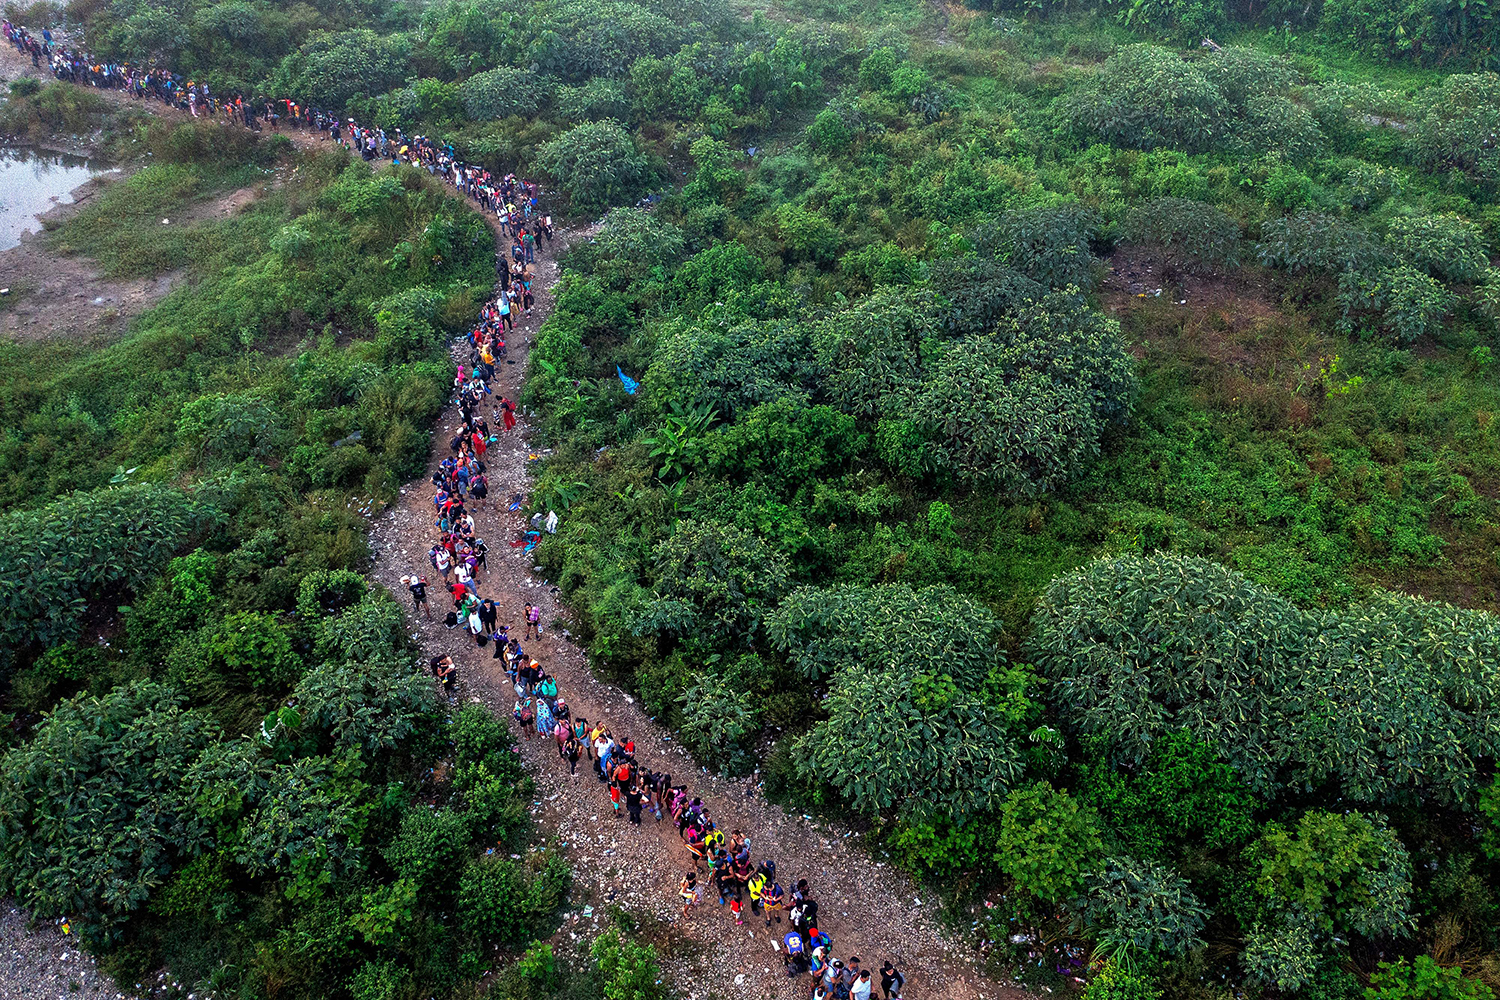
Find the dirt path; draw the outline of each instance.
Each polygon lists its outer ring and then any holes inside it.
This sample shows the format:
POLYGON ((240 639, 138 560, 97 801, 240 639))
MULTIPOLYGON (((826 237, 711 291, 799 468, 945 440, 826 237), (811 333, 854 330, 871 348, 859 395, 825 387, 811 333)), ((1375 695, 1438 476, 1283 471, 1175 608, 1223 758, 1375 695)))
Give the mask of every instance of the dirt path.
MULTIPOLYGON (((819 904, 820 928, 831 936, 833 953, 843 959, 856 955, 872 970, 891 957, 908 978, 908 998, 1023 998, 1029 994, 978 976, 970 949, 944 940, 931 919, 937 906, 903 874, 849 842, 849 834, 791 815, 764 800, 753 781, 721 779, 703 772, 630 695, 591 676, 585 652, 550 628, 541 639, 524 642, 524 648, 553 674, 574 715, 607 722, 618 736, 633 735, 642 765, 668 771, 706 801, 721 828, 747 832, 755 859, 771 857, 784 887, 806 877, 819 904)), ((788 980, 770 943, 791 928, 784 923, 768 931, 760 918, 738 926, 710 892, 695 913, 679 921, 678 881, 691 862, 671 823, 647 818, 639 829, 613 817, 606 788, 583 761, 572 779, 552 740, 534 736, 520 744, 538 782, 534 818, 558 835, 592 910, 572 912, 561 933, 576 939, 598 929, 613 904, 669 923, 696 948, 667 963, 689 998, 744 996, 806 1000, 807 977, 788 980)), ((556 589, 534 572, 532 558, 508 543, 527 527, 522 512, 509 513, 505 499, 531 489, 527 414, 487 455, 491 485, 489 502, 474 514, 479 535, 489 543, 488 570, 479 586, 481 596, 494 598, 513 635, 522 635, 526 603, 543 605, 543 623, 571 618, 556 589)), ((436 580, 425 554, 436 539, 431 483, 424 479, 408 484, 399 500, 371 528, 375 578, 410 608, 400 576, 417 572, 436 580)), ((410 617, 425 656, 452 654, 460 669, 464 695, 508 719, 515 698, 509 680, 490 647, 479 649, 464 630, 448 630, 440 620, 450 606, 440 585, 430 588, 434 618, 410 617)), ((538 259, 537 308, 511 338, 512 350, 498 371, 494 394, 518 400, 531 343, 552 307, 558 268, 551 251, 538 259)), ((438 418, 426 475, 434 473, 461 418, 452 405, 438 418)))

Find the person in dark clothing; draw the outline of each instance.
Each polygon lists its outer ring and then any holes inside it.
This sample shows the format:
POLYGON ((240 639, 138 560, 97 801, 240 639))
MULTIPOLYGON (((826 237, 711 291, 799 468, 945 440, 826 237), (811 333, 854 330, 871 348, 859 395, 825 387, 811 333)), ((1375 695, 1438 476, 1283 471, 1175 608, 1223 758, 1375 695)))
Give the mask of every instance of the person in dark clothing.
POLYGON ((900 996, 900 992, 904 985, 904 977, 891 961, 887 958, 880 969, 881 985, 884 1000, 894 1000, 900 996))
POLYGON ((421 609, 429 620, 433 617, 427 597, 427 582, 424 577, 412 576, 402 576, 402 582, 407 585, 414 603, 414 609, 421 609))
POLYGON ((643 793, 638 785, 632 783, 625 792, 625 800, 630 822, 636 826, 641 826, 641 817, 643 793))

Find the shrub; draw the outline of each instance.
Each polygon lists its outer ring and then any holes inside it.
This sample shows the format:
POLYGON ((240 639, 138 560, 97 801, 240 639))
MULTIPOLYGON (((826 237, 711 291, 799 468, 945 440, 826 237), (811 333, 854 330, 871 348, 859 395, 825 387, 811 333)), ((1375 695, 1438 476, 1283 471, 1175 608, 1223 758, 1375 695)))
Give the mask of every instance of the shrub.
POLYGON ((1416 267, 1444 280, 1472 284, 1486 276, 1489 270, 1489 260, 1484 234, 1478 227, 1453 213, 1399 218, 1392 221, 1387 236, 1387 241, 1394 251, 1416 267))
POLYGON ((1400 595, 1382 594, 1365 604, 1318 614, 1305 612, 1222 566, 1189 556, 1161 555, 1104 559, 1053 581, 1037 607, 1027 651, 1049 680, 1057 709, 1079 733, 1110 736, 1114 760, 1139 763, 1154 740, 1184 728, 1233 766, 1254 793, 1272 797, 1286 787, 1331 785, 1354 802, 1439 802, 1464 806, 1477 794, 1474 763, 1495 733, 1487 708, 1489 695, 1471 684, 1472 671, 1500 661, 1500 619, 1400 595), (1461 666, 1439 651, 1456 646, 1474 651, 1461 666), (1307 706, 1337 703, 1341 711, 1327 714, 1307 706), (1401 762, 1422 760, 1416 769, 1401 762))
POLYGON ((673 534, 656 548, 655 587, 657 598, 684 602, 693 609, 694 628, 710 640, 731 641, 754 635, 786 589, 791 571, 785 555, 752 533, 731 525, 691 520, 679 521, 673 534))
POLYGON ((279 93, 296 94, 323 108, 339 110, 356 94, 374 95, 385 93, 404 79, 410 51, 409 39, 402 35, 382 36, 371 30, 361 29, 336 32, 315 31, 298 50, 285 58, 273 76, 271 89, 279 93))
POLYGON ((639 151, 632 135, 614 119, 582 123, 543 145, 538 152, 537 162, 559 185, 575 209, 587 212, 598 212, 610 206, 633 202, 653 180, 654 174, 644 154, 639 151))
POLYGON ((830 153, 838 152, 846 149, 851 137, 843 116, 837 109, 830 107, 821 110, 807 130, 808 140, 814 148, 821 152, 830 153))
POLYGON ((555 85, 553 80, 528 69, 502 66, 470 76, 461 86, 462 101, 468 117, 475 121, 486 121, 514 116, 530 116, 550 100, 555 85))
POLYGON ((1237 265, 1240 236, 1240 226, 1220 209, 1202 202, 1176 198, 1159 198, 1131 206, 1121 226, 1121 238, 1151 247, 1173 270, 1195 271, 1237 265))
POLYGON ((590 951, 605 997, 609 1000, 665 1000, 669 992, 663 987, 655 950, 650 944, 635 940, 614 927, 600 934, 593 942, 590 951))
POLYGON ((1429 168, 1456 167, 1482 180, 1493 181, 1500 178, 1500 77, 1494 73, 1466 75, 1458 74, 1446 76, 1440 85, 1425 92, 1417 109, 1420 117, 1412 128, 1417 154, 1429 168))
POLYGON ((824 705, 829 715, 796 743, 795 751, 812 777, 837 789, 854 810, 873 814, 900 805, 924 819, 930 816, 950 819, 995 806, 1024 772, 1017 723, 1027 715, 1028 703, 999 704, 986 690, 958 686, 948 674, 922 674, 887 656, 872 663, 847 669, 838 676, 824 705))
POLYGON ((1133 365, 1120 339, 1118 324, 1087 308, 1074 288, 1029 304, 995 337, 964 339, 949 349, 929 372, 914 408, 941 465, 968 481, 987 484, 1009 494, 1033 497, 1060 487, 1080 473, 1099 452, 1102 432, 1128 413, 1135 388, 1133 365))
POLYGON ((924 357, 934 352, 930 340, 935 328, 927 301, 900 290, 879 289, 871 295, 817 323, 812 332, 812 344, 824 376, 822 391, 828 402, 847 413, 866 418, 910 406, 920 382, 924 357))
POLYGON ((1397 346, 1407 346, 1439 329, 1451 309, 1453 298, 1435 279, 1411 266, 1401 265, 1385 269, 1372 277, 1348 271, 1340 278, 1338 296, 1341 312, 1339 327, 1342 332, 1351 333, 1361 326, 1368 324, 1384 332, 1397 346))
POLYGON ((782 600, 769 619, 767 631, 772 646, 813 682, 835 676, 876 659, 888 659, 924 673, 947 673, 967 686, 978 685, 1006 662, 1002 649, 1003 622, 981 602, 944 585, 914 589, 904 583, 872 587, 800 588, 782 600))
POLYGON ((1248 850, 1250 886, 1263 905, 1266 923, 1305 922, 1322 934, 1357 934, 1365 937, 1404 936, 1411 930, 1411 863, 1405 847, 1383 819, 1354 812, 1341 814, 1312 810, 1299 818, 1294 829, 1270 822, 1260 840, 1248 850))
POLYGON ((1179 874, 1168 866, 1124 858, 1107 859, 1102 868, 1083 876, 1083 894, 1076 906, 1080 921, 1097 937, 1099 951, 1129 964, 1148 955, 1177 957, 1202 944, 1198 935, 1205 926, 1209 913, 1179 874))
POLYGON ((1306 270, 1335 274, 1346 272, 1369 275, 1392 262, 1392 255, 1371 233, 1353 224, 1322 213, 1306 211, 1266 223, 1257 253, 1262 264, 1295 272, 1306 270))
POLYGON ((959 337, 992 332, 1009 315, 1017 312, 1028 303, 1040 300, 1048 291, 1040 283, 995 260, 973 257, 941 259, 930 264, 930 284, 937 297, 937 313, 950 336, 959 337))
POLYGON ((1094 259, 1089 244, 1099 226, 1098 215, 1091 209, 1073 203, 1056 206, 1006 211, 994 224, 981 228, 973 238, 981 253, 996 257, 1023 274, 1045 286, 1056 288, 1075 286, 1086 289, 1092 287, 1094 259))
POLYGON ((420 889, 433 889, 449 883, 462 868, 468 854, 471 829, 468 817, 450 809, 429 809, 420 802, 407 809, 402 818, 397 836, 383 849, 383 856, 400 879, 407 880, 420 889))
POLYGON ((750 752, 749 739, 760 730, 759 713, 749 693, 728 683, 725 678, 709 674, 698 675, 695 683, 676 699, 682 705, 680 738, 693 754, 721 774, 735 775, 748 773, 756 763, 750 752))
POLYGON ((253 688, 283 689, 294 684, 301 675, 303 660, 293 649, 291 636, 273 615, 255 612, 238 612, 228 616, 209 632, 203 643, 209 669, 218 674, 246 683, 253 688))
POLYGON ((1046 901, 1055 902, 1071 899, 1078 890, 1085 867, 1103 851, 1098 822, 1092 811, 1079 805, 1065 790, 1056 790, 1047 782, 1041 781, 1012 791, 1001 804, 999 828, 993 847, 997 866, 1012 878, 1019 887, 1046 901))
POLYGON ((362 575, 348 570, 318 570, 304 576, 298 588, 297 612, 300 617, 310 620, 316 620, 359 602, 367 592, 367 585, 362 575))
POLYGON ((1129 971, 1118 962, 1109 961, 1089 980, 1082 993, 1080 1000, 1162 1000, 1163 991, 1152 986, 1151 981, 1143 975, 1129 971))
POLYGON ((1371 976, 1369 988, 1364 993, 1366 1000, 1493 1000, 1495 993, 1481 980, 1465 978, 1462 968, 1440 966, 1427 955, 1419 955, 1409 961, 1404 957, 1395 962, 1380 962, 1377 971, 1371 976))
POLYGON ((100 698, 84 696, 60 703, 44 721, 31 742, 0 757, 0 884, 38 918, 73 915, 83 939, 99 946, 117 937, 130 917, 167 880, 176 865, 188 861, 208 844, 209 831, 195 818, 197 805, 185 792, 182 775, 222 734, 205 713, 182 709, 180 697, 161 685, 137 682, 100 698))
POLYGON ((1225 97, 1197 65, 1183 61, 1175 52, 1151 45, 1133 45, 1120 49, 1105 62, 1096 79, 1088 86, 1077 90, 1066 99, 1066 112, 1079 130, 1112 144, 1137 149, 1173 148, 1191 152, 1208 152, 1227 130, 1225 97))
POLYGON ((71 494, 36 509, 11 512, 0 518, 0 589, 5 592, 4 607, 0 609, 0 666, 16 652, 34 644, 51 645, 69 638, 89 602, 108 594, 118 598, 155 577, 190 536, 217 513, 173 487, 141 484, 71 494), (79 539, 87 539, 86 548, 80 548, 79 539))
POLYGON ((576 121, 611 119, 621 120, 629 115, 630 103, 624 84, 618 80, 596 77, 579 86, 564 86, 556 92, 556 113, 561 121, 576 121))
POLYGON ((869 91, 882 91, 888 88, 891 84, 893 74, 902 63, 901 55, 889 46, 873 49, 862 61, 857 72, 861 89, 869 91))

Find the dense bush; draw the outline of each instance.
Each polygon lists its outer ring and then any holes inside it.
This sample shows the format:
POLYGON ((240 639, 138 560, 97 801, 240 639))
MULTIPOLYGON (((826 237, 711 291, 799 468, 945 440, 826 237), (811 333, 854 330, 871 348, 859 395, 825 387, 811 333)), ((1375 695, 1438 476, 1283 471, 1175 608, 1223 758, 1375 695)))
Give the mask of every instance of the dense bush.
POLYGON ((1216 207, 1187 199, 1161 198, 1133 205, 1120 225, 1121 238, 1147 246, 1161 257, 1172 270, 1190 271, 1237 266, 1241 230, 1236 222, 1216 207))
POLYGON ((617 122, 610 118, 598 121, 581 123, 540 148, 537 161, 557 182, 575 209, 587 212, 598 212, 610 206, 628 203, 636 199, 653 180, 653 172, 631 135, 617 122))
POLYGON ((1474 685, 1475 672, 1500 659, 1500 623, 1489 616, 1392 594, 1364 606, 1319 614, 1306 612, 1216 563, 1175 556, 1129 557, 1101 560, 1052 584, 1037 611, 1029 652, 1080 732, 1111 735, 1116 759, 1140 760, 1150 741, 1183 728, 1225 757, 1257 794, 1269 795, 1296 785, 1333 788, 1354 802, 1393 803, 1421 800, 1455 806, 1473 806, 1475 761, 1486 755, 1492 728, 1487 691, 1474 685), (1439 654, 1456 642, 1473 652, 1461 661, 1439 654), (1315 710, 1326 699, 1342 706, 1336 714, 1315 710))
POLYGON ((1029 304, 993 337, 965 339, 948 349, 928 374, 915 403, 919 424, 926 429, 939 464, 969 480, 985 483, 1009 494, 1034 495, 1056 489, 1083 471, 1099 450, 1102 433, 1129 412, 1135 385, 1133 366, 1120 341, 1117 325, 1085 307, 1075 288, 1029 304))
POLYGON ((91 602, 109 594, 118 596, 141 587, 164 568, 168 560, 217 514, 211 505, 171 487, 141 484, 71 494, 37 510, 9 512, 0 522, 0 589, 4 592, 0 634, 0 667, 8 657, 35 644, 51 645, 68 639, 91 602))

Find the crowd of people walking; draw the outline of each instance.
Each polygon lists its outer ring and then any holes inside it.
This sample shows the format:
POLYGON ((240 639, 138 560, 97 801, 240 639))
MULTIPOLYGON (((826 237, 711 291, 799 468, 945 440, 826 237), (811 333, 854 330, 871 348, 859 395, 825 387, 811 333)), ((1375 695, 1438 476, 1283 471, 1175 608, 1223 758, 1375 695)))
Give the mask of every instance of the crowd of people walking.
MULTIPOLYGON (((502 434, 516 429, 515 404, 503 395, 496 402, 491 384, 519 315, 529 319, 535 306, 533 267, 542 242, 550 246, 554 233, 552 218, 541 211, 539 185, 509 175, 497 178, 482 166, 459 161, 452 147, 428 137, 370 127, 294 99, 215 93, 209 85, 160 68, 149 69, 98 59, 56 42, 49 30, 37 37, 6 19, 1 26, 7 41, 61 81, 123 91, 140 100, 157 100, 198 117, 217 117, 252 129, 289 127, 319 133, 370 161, 382 159, 419 166, 444 179, 498 219, 499 234, 510 239, 509 255, 497 254, 498 291, 467 335, 466 360, 456 366, 454 389, 461 422, 448 443, 450 452, 432 477, 435 542, 427 554, 433 579, 420 572, 403 576, 417 613, 432 619, 430 588, 439 578, 452 606, 443 617, 449 630, 464 630, 480 649, 490 647, 516 693, 511 715, 528 739, 553 739, 559 760, 577 782, 590 773, 608 794, 615 819, 640 827, 646 816, 675 828, 688 863, 678 885, 684 920, 706 899, 714 899, 738 925, 763 919, 789 977, 806 977, 812 1000, 871 1000, 877 980, 884 1000, 900 997, 905 978, 889 959, 877 971, 863 966, 859 957, 835 958, 830 936, 818 926, 819 905, 806 878, 796 880, 789 894, 779 880, 774 859, 753 857, 750 836, 737 829, 723 830, 705 801, 666 771, 656 771, 637 760, 636 744, 628 734, 617 735, 607 721, 575 716, 556 680, 523 644, 542 638, 542 608, 527 603, 518 636, 500 618, 500 604, 481 593, 487 571, 488 544, 479 536, 473 511, 483 510, 491 492, 485 455, 502 434), (494 425, 482 413, 491 405, 494 425)), ((556 530, 556 515, 538 516, 510 544, 531 551, 545 530, 556 530)), ((450 695, 456 691, 459 671, 451 655, 430 658, 431 672, 450 695)), ((522 508, 524 497, 515 493, 508 502, 510 512, 522 508)))
MULTIPOLYGON (((435 542, 427 554, 434 579, 420 573, 403 576, 418 613, 433 619, 428 590, 439 579, 452 604, 443 619, 449 630, 464 630, 481 650, 488 647, 501 664, 515 694, 511 714, 526 739, 552 740, 560 763, 578 783, 591 774, 609 798, 614 819, 639 827, 647 817, 675 828, 689 864, 678 885, 685 919, 706 899, 714 899, 737 925, 763 920, 767 929, 779 924, 773 939, 788 976, 808 978, 812 1000, 870 1000, 877 981, 886 1000, 900 996, 905 979, 890 960, 877 970, 862 967, 860 958, 836 959, 829 935, 818 927, 819 906, 806 879, 797 879, 789 894, 779 880, 774 859, 753 857, 750 836, 738 829, 723 830, 706 802, 665 770, 656 770, 638 759, 635 740, 604 721, 574 713, 556 679, 525 646, 543 636, 542 607, 527 603, 516 635, 510 623, 500 623, 500 604, 483 594, 488 546, 478 535, 472 509, 483 509, 490 493, 484 456, 501 434, 514 429, 513 404, 503 397, 494 415, 497 431, 479 410, 491 393, 494 351, 504 331, 492 306, 468 336, 468 360, 457 368, 454 387, 461 422, 448 442, 449 452, 432 478, 435 542)), ((544 528, 556 528, 556 517, 537 514, 510 544, 531 548, 544 528)), ((457 680, 452 656, 431 659, 432 672, 451 692, 457 680)), ((509 499, 508 510, 519 510, 525 501, 518 493, 509 499)))
MULTIPOLYGON (((154 100, 198 117, 219 119, 255 130, 288 128, 319 135, 360 155, 366 161, 386 160, 420 167, 449 183, 498 220, 502 234, 512 240, 510 259, 498 267, 505 292, 535 258, 540 240, 550 244, 554 235, 553 219, 539 210, 540 185, 511 175, 497 176, 483 166, 458 159, 452 145, 430 137, 365 125, 299 99, 214 91, 209 82, 187 78, 166 68, 148 68, 108 60, 62 44, 47 28, 37 35, 7 19, 0 23, 5 40, 41 69, 45 66, 56 79, 84 86, 121 91, 140 101, 154 100)), ((530 299, 529 278, 516 299, 530 299)))

